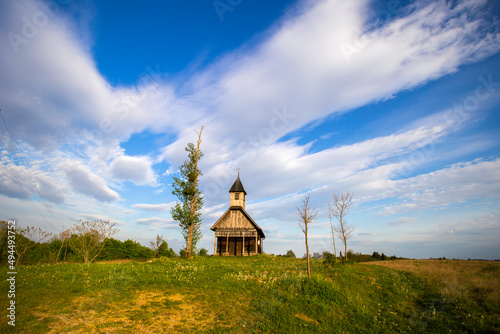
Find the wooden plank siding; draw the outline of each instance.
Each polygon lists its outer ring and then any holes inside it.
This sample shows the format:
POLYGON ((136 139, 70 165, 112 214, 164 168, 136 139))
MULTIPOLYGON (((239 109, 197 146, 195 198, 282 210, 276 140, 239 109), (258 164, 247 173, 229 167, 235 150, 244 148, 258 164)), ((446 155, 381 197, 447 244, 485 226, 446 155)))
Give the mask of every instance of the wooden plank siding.
POLYGON ((256 229, 253 225, 245 216, 242 211, 238 210, 229 210, 228 214, 224 215, 219 222, 218 229, 224 229, 228 228, 233 229, 240 229, 245 228, 256 229))

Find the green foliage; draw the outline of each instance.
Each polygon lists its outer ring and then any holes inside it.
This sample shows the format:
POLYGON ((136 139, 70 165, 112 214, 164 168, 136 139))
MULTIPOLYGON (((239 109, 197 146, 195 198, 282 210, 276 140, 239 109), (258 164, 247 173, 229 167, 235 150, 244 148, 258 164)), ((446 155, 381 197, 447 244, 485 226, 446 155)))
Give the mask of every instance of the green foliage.
POLYGON ((208 250, 204 248, 202 248, 198 251, 198 255, 201 256, 207 256, 208 254, 208 250))
POLYGON ((189 228, 191 225, 193 229, 191 243, 193 251, 196 247, 196 245, 202 236, 201 229, 201 211, 203 204, 203 198, 200 190, 197 184, 198 177, 203 174, 198 168, 198 162, 204 154, 196 148, 194 144, 189 143, 185 149, 188 153, 188 157, 184 164, 179 168, 181 177, 174 177, 173 188, 172 194, 176 196, 180 202, 175 205, 171 210, 171 215, 174 220, 178 221, 184 238, 188 245, 188 234, 189 228), (195 210, 191 213, 192 208, 195 210))
POLYGON ((97 258, 100 260, 107 260, 130 259, 145 259, 154 257, 153 251, 149 248, 135 241, 129 239, 123 242, 119 240, 112 238, 108 238, 102 251, 97 258))
POLYGON ((296 256, 292 250, 288 250, 285 256, 288 257, 296 258, 296 256))
MULTIPOLYGON (((190 215, 190 208, 191 206, 190 201, 182 203, 177 203, 171 210, 171 215, 174 220, 178 221, 181 228, 181 232, 187 243, 188 237, 188 231, 191 220, 190 215)), ((193 216, 192 221, 193 229, 192 244, 194 249, 202 236, 201 229, 201 212, 197 211, 193 216)), ((202 201, 201 195, 199 198, 202 201)), ((200 206, 202 205, 202 202, 197 203, 201 203, 200 206)))
POLYGON ((323 251, 323 260, 324 258, 323 264, 330 266, 331 266, 335 265, 336 261, 335 255, 325 251, 324 253, 323 251))
POLYGON ((125 258, 123 242, 119 240, 112 238, 108 238, 104 247, 97 259, 100 260, 114 260, 121 259, 125 258))
POLYGON ((8 259, 8 222, 4 221, 0 221, 0 263, 7 263, 8 259))
POLYGON ((165 241, 163 241, 158 248, 158 252, 157 257, 176 257, 176 255, 175 251, 171 248, 168 247, 168 243, 165 241))
POLYGON ((347 255, 347 259, 351 262, 367 262, 372 260, 372 256, 371 256, 367 254, 363 254, 359 252, 355 252, 352 250, 348 250, 347 255))

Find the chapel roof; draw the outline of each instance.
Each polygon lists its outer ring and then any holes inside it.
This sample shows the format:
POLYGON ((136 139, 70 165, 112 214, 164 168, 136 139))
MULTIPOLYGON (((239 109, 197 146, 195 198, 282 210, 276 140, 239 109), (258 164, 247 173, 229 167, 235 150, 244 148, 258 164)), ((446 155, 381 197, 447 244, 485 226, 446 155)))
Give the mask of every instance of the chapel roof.
POLYGON ((244 192, 246 196, 247 194, 244 188, 238 175, 237 179, 236 180, 232 186, 229 191, 230 193, 233 192, 244 192))
POLYGON ((242 207, 230 207, 217 221, 210 229, 214 231, 218 228, 217 226, 223 220, 225 216, 230 214, 231 211, 240 211, 256 229, 263 240, 265 237, 265 235, 263 231, 257 224, 242 207))

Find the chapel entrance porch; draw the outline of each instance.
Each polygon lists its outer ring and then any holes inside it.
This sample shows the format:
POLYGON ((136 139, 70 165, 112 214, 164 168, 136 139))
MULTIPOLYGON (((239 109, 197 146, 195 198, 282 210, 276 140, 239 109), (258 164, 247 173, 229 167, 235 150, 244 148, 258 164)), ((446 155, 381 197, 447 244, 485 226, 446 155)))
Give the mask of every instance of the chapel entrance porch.
POLYGON ((262 248, 261 241, 260 237, 251 236, 247 237, 232 237, 222 236, 220 237, 216 237, 216 255, 223 256, 244 256, 260 254, 262 252, 262 248), (257 253, 255 246, 257 243, 257 253))

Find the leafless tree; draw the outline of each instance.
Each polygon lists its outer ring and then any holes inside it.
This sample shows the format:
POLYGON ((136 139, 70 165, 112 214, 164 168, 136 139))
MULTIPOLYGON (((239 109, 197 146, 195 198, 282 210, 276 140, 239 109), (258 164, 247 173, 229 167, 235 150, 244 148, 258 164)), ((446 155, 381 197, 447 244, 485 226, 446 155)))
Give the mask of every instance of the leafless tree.
POLYGON ((154 253, 154 256, 155 258, 158 257, 158 253, 161 245, 164 241, 163 237, 159 235, 157 235, 156 239, 152 241, 150 241, 150 245, 154 253))
POLYGON ((347 243, 348 239, 352 236, 352 232, 355 230, 355 226, 347 221, 345 217, 348 213, 348 211, 352 204, 352 193, 346 192, 347 193, 335 194, 333 196, 333 203, 330 207, 330 215, 337 219, 338 224, 333 226, 333 229, 335 233, 341 240, 344 245, 345 250, 344 255, 346 261, 347 259, 347 243))
POLYGON ((23 237, 16 238, 16 245, 15 250, 16 248, 17 259, 15 264, 16 266, 21 263, 21 257, 25 254, 27 250, 35 246, 36 242, 32 240, 34 237, 38 237, 38 241, 39 243, 53 234, 45 231, 40 228, 30 227, 29 226, 25 228, 18 228, 15 233, 23 237))
POLYGON ((102 220, 86 221, 80 220, 74 224, 70 230, 71 236, 69 242, 72 248, 83 257, 85 263, 89 264, 97 257, 104 247, 107 238, 109 238, 119 231, 113 227, 117 224, 102 220))
POLYGON ((310 272, 310 259, 309 255, 308 236, 308 225, 313 222, 316 218, 317 213, 315 208, 311 208, 310 203, 309 205, 310 194, 306 194, 302 200, 302 204, 301 208, 297 207, 299 219, 299 224, 305 236, 306 251, 307 259, 307 270, 308 278, 311 279, 310 272))
POLYGON ((331 229, 332 236, 332 240, 334 249, 335 263, 337 260, 337 256, 335 238, 335 233, 333 219, 332 209, 331 202, 328 203, 329 209, 329 217, 331 229))

